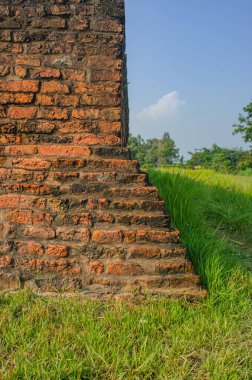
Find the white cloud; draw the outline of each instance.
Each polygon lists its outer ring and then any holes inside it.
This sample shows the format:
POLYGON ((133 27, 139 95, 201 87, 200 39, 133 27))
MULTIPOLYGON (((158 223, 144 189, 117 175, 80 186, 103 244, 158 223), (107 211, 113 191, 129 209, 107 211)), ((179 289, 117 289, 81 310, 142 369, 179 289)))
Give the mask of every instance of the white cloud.
POLYGON ((185 105, 185 101, 181 100, 177 91, 172 91, 161 98, 155 103, 147 107, 137 114, 136 117, 140 120, 144 121, 151 120, 169 119, 176 115, 179 109, 184 105, 185 105))
POLYGON ((145 139, 154 137, 161 138, 164 132, 169 132, 173 138, 181 132, 180 119, 181 113, 180 111, 186 103, 179 96, 178 92, 172 91, 159 99, 157 102, 143 109, 142 111, 138 112, 130 111, 130 132, 134 135, 141 134, 145 139))

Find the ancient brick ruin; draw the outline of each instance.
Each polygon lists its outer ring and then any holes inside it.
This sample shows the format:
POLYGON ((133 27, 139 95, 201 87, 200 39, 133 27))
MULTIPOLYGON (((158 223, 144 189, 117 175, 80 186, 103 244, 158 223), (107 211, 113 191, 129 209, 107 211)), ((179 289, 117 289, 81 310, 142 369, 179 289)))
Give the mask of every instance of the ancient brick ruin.
POLYGON ((81 291, 85 294, 101 296, 113 294, 145 293, 197 297, 205 293, 199 286, 199 278, 193 271, 192 264, 185 258, 185 249, 179 245, 179 232, 171 226, 155 187, 149 186, 146 174, 141 173, 137 162, 130 159, 130 152, 126 147, 128 131, 127 81, 125 55, 124 20, 124 0, 0 0, 0 231, 0 288, 15 288, 33 283, 43 291, 81 291))

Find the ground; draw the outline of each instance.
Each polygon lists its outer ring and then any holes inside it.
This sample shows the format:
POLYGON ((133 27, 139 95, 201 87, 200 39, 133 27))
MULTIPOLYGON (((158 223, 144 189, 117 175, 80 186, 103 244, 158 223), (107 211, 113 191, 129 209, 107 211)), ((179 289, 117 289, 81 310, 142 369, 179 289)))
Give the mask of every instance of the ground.
POLYGON ((143 302, 104 302, 41 298, 27 291, 10 296, 4 294, 0 295, 0 379, 50 380, 63 379, 117 379, 226 380, 248 380, 252 378, 251 343, 252 313, 252 275, 251 231, 252 223, 252 178, 217 175, 213 172, 201 171, 179 171, 152 170, 150 174, 151 181, 157 186, 171 214, 174 225, 181 230, 183 244, 187 246, 189 254, 209 293, 207 300, 191 304, 185 301, 155 300, 150 299, 143 302))

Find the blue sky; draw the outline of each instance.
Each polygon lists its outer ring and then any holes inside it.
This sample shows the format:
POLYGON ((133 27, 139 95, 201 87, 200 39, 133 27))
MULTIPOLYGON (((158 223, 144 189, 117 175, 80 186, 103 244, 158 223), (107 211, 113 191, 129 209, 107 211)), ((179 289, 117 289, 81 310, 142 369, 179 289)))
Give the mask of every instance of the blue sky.
POLYGON ((246 147, 240 136, 232 136, 232 126, 237 120, 238 113, 252 100, 252 0, 126 0, 127 41, 129 96, 131 114, 130 121, 130 131, 135 135, 139 133, 145 138, 161 137, 165 130, 169 132, 184 155, 195 148, 210 146, 214 143, 227 147, 240 146, 246 147))

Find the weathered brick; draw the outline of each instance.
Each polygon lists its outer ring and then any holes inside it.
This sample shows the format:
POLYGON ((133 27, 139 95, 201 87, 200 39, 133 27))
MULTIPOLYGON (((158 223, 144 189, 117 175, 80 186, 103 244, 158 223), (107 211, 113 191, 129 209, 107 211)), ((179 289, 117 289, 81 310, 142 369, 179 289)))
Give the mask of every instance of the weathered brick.
POLYGON ((32 102, 34 95, 31 93, 2 93, 0 97, 0 104, 7 104, 11 103, 18 104, 28 104, 32 102))
POLYGON ((49 227, 45 227, 45 225, 42 229, 41 226, 37 226, 33 225, 35 226, 28 226, 24 228, 22 232, 23 236, 36 239, 51 239, 55 237, 55 230, 49 227))
POLYGON ((144 272, 143 268, 138 264, 134 263, 124 262, 120 262, 116 263, 110 262, 112 263, 108 263, 107 269, 106 273, 115 276, 135 276, 142 275, 144 272))
POLYGON ((49 10, 49 13, 53 15, 69 15, 71 13, 71 9, 69 5, 65 5, 55 4, 56 5, 52 5, 49 10))
POLYGON ((92 273, 97 274, 103 273, 104 271, 104 266, 102 262, 100 261, 93 261, 89 263, 89 267, 90 267, 92 273))
POLYGON ((30 80, 16 81, 0 80, 0 91, 3 92, 7 91, 14 92, 37 92, 39 83, 38 81, 30 80))
POLYGON ((60 257, 67 257, 68 255, 68 247, 66 246, 51 244, 46 247, 45 254, 49 256, 60 257))
POLYGON ((27 69, 23 67, 19 66, 17 67, 15 67, 14 70, 15 75, 19 77, 24 78, 27 76, 27 69))
POLYGON ((11 106, 10 105, 8 113, 8 117, 12 119, 33 119, 35 116, 37 111, 37 107, 31 106, 27 107, 11 106))
POLYGON ((1 256, 0 259, 0 268, 7 268, 12 266, 12 258, 9 256, 1 256))
POLYGON ((34 19, 32 22, 32 26, 36 28, 41 28, 50 29, 61 28, 59 29, 65 28, 66 24, 66 20, 62 18, 49 18, 47 19, 34 19))
POLYGON ((43 82, 42 85, 41 89, 41 93, 69 93, 69 88, 65 83, 61 82, 54 81, 51 81, 47 82, 43 82))
POLYGON ((30 242, 18 241, 14 243, 18 254, 23 255, 27 255, 25 254, 32 255, 36 255, 41 256, 44 254, 44 250, 42 245, 40 243, 34 242, 30 242))
POLYGON ((61 74, 59 69, 57 68, 38 68, 40 69, 35 69, 33 72, 33 76, 36 78, 59 78, 61 74))
POLYGON ((45 156, 64 156, 68 157, 81 156, 89 157, 90 155, 90 148, 86 147, 76 146, 69 146, 63 145, 65 146, 59 145, 42 145, 38 147, 38 151, 40 155, 45 156))
POLYGON ((66 106, 70 106, 74 107, 78 106, 79 102, 79 98, 77 96, 71 95, 64 95, 54 94, 50 95, 46 94, 39 95, 41 94, 37 95, 37 99, 36 103, 41 105, 48 106, 54 105, 55 106, 61 106, 65 107, 66 106))
POLYGON ((13 146, 5 147, 5 155, 12 156, 19 156, 34 155, 36 152, 36 146, 30 145, 16 145, 18 146, 13 146))
POLYGON ((123 235, 121 231, 111 230, 94 230, 93 234, 92 235, 92 240, 93 242, 102 244, 107 243, 121 243, 123 240, 123 235))
POLYGON ((40 58, 36 57, 38 56, 24 55, 21 55, 17 56, 15 61, 17 65, 36 66, 34 67, 40 66, 41 63, 40 58))
POLYGON ((97 145, 101 145, 120 146, 121 144, 121 140, 119 137, 112 135, 104 135, 100 134, 96 135, 92 134, 88 134, 86 135, 73 137, 73 142, 77 144, 97 145))
POLYGON ((89 236, 90 234, 89 229, 88 229, 84 227, 58 227, 56 230, 56 237, 61 240, 66 241, 78 241, 84 244, 87 244, 89 241, 89 236))
POLYGON ((43 108, 39 109, 37 114, 37 118, 41 119, 46 118, 44 119, 57 120, 68 120, 69 116, 69 113, 67 109, 61 108, 54 107, 50 108, 43 108))
POLYGON ((22 158, 18 159, 13 159, 13 161, 12 162, 14 167, 19 168, 35 170, 48 169, 51 165, 51 163, 45 160, 38 158, 22 158))

